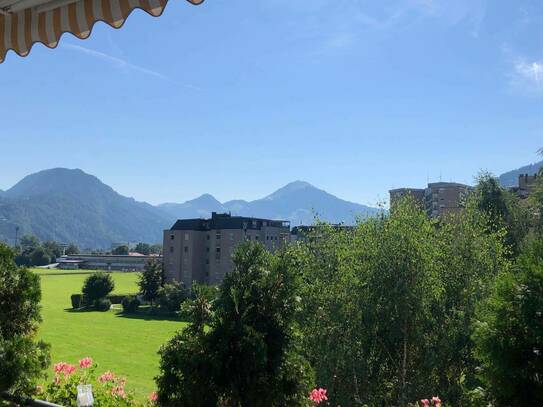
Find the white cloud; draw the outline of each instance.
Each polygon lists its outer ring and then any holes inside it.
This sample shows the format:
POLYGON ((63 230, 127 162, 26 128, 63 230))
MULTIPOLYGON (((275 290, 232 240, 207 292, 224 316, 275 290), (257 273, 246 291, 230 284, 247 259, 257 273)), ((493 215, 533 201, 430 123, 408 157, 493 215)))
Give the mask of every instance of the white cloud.
POLYGON ((67 43, 62 43, 60 47, 82 53, 105 61, 112 64, 120 69, 127 69, 135 71, 145 75, 151 76, 165 81, 174 84, 195 90, 202 90, 199 88, 189 84, 183 84, 175 81, 163 74, 129 62, 124 59, 78 45, 67 43))
POLYGON ((543 61, 534 61, 532 62, 520 61, 515 64, 514 68, 515 72, 519 79, 535 87, 535 90, 540 91, 542 90, 543 72, 543 61))

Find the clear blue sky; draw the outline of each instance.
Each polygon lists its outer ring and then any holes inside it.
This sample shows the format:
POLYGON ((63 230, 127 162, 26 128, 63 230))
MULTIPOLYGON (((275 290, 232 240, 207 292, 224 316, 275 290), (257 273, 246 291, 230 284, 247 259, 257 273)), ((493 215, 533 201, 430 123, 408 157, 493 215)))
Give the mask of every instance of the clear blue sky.
POLYGON ((481 168, 498 173, 537 161, 536 151, 543 143, 543 3, 538 0, 400 0, 396 1, 318 0, 208 0, 198 8, 179 0, 171 0, 163 16, 155 19, 138 10, 119 31, 99 23, 90 39, 82 41, 66 35, 56 51, 37 45, 27 60, 11 53, 0 69, 2 124, 0 128, 0 189, 6 189, 29 173, 52 167, 80 168, 95 175, 121 193, 154 203, 186 200, 208 191, 222 201, 234 198, 255 199, 299 178, 348 200, 369 204, 385 199, 389 188, 403 186, 423 186, 427 180, 470 182, 481 168))

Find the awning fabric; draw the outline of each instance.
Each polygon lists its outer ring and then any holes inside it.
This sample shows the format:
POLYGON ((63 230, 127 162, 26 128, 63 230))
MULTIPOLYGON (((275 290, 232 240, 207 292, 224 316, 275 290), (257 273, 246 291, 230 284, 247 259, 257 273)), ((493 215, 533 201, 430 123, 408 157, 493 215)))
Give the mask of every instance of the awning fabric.
MULTIPOLYGON (((68 32, 81 39, 88 38, 96 21, 102 21, 115 28, 120 28, 133 10, 139 8, 156 17, 161 15, 166 5, 168 0, 0 0, 0 64, 4 60, 7 52, 11 49, 21 56, 28 55, 33 45, 39 42, 50 48, 56 48, 63 33, 68 32)), ((193 4, 200 4, 205 0, 187 0, 193 4)))

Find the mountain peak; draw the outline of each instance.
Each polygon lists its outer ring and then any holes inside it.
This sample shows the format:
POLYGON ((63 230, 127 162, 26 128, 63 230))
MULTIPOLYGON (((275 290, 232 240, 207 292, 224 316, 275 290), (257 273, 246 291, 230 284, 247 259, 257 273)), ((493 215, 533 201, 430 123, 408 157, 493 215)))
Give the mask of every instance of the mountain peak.
POLYGON ((40 171, 27 176, 20 181, 11 188, 3 193, 10 198, 27 197, 48 193, 60 190, 68 190, 74 192, 80 191, 90 187, 100 185, 106 188, 111 189, 94 176, 86 173, 80 169, 71 169, 59 167, 40 171))

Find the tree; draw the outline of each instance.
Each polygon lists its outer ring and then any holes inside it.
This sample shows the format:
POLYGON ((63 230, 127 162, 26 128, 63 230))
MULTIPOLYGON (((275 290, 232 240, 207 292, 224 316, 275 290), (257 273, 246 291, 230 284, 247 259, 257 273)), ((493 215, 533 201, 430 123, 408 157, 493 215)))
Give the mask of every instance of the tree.
POLYGON ((391 214, 360 221, 353 230, 341 230, 325 224, 316 227, 305 243, 299 243, 288 250, 293 257, 293 270, 302 276, 300 325, 302 329, 304 355, 316 370, 318 385, 327 387, 331 405, 405 406, 410 401, 420 399, 426 394, 438 394, 453 405, 466 405, 465 388, 475 380, 476 365, 472 351, 471 326, 477 302, 486 295, 490 283, 496 274, 507 269, 509 263, 505 256, 502 231, 487 231, 486 220, 480 211, 469 208, 452 221, 430 220, 410 197, 406 197, 391 214))
POLYGON ((543 405, 543 382, 541 378, 543 370, 543 264, 541 256, 543 252, 543 245, 541 241, 535 241, 527 255, 520 256, 515 273, 504 273, 496 280, 492 294, 480 309, 474 337, 476 348, 476 353, 481 364, 481 376, 488 388, 496 406, 511 407, 534 405, 543 405), (537 253, 536 258, 531 253, 537 253))
POLYGON ((129 254, 129 250, 128 246, 124 245, 122 245, 117 247, 112 251, 113 256, 114 255, 127 255, 129 254))
POLYGON ((151 246, 151 254, 155 254, 159 255, 162 254, 162 248, 163 250, 162 244, 155 244, 151 246))
POLYGON ((146 262, 143 272, 140 274, 138 283, 140 291, 144 299, 152 304, 157 298, 159 293, 159 289, 164 285, 164 277, 162 263, 155 259, 151 259, 146 262))
POLYGON ((20 246, 22 247, 23 251, 25 250, 29 250, 29 251, 38 247, 39 245, 39 241, 37 237, 32 235, 26 235, 20 238, 20 246))
POLYGON ((62 256, 62 249, 59 244, 55 241, 49 240, 50 241, 45 241, 42 246, 45 251, 49 257, 53 260, 62 256))
POLYGON ((65 251, 65 254, 68 255, 73 255, 81 253, 78 247, 78 246, 73 243, 69 244, 65 251))
POLYGON ((298 289, 299 279, 290 266, 288 257, 284 255, 274 256, 268 253, 262 245, 245 242, 234 254, 234 270, 225 277, 219 296, 207 321, 206 302, 198 294, 194 308, 195 318, 188 331, 181 332, 161 350, 161 373, 157 380, 159 391, 159 406, 209 406, 226 405, 234 407, 251 406, 257 407, 272 406, 307 406, 309 393, 312 383, 312 373, 309 365, 300 355, 298 330, 295 316, 299 307, 298 289), (205 321, 209 327, 209 331, 204 330, 205 321))
POLYGON ((49 364, 49 346, 41 341, 36 341, 36 334, 39 322, 41 321, 39 307, 41 296, 39 277, 27 270, 16 266, 13 253, 8 247, 0 243, 0 393, 5 391, 31 395, 35 388, 36 380, 43 376, 42 372, 49 364))
POLYGON ((498 179, 493 176, 490 173, 484 172, 478 176, 475 192, 469 200, 468 205, 472 204, 486 216, 488 229, 494 232, 503 229, 507 231, 506 242, 510 248, 514 258, 520 252, 522 242, 528 233, 529 229, 530 218, 529 213, 525 207, 521 205, 520 199, 512 193, 504 189, 499 183, 498 179))
POLYGON ((51 263, 51 259, 49 255, 45 250, 43 247, 39 246, 39 247, 35 248, 30 254, 31 265, 36 266, 44 266, 51 263))
POLYGON ((171 282, 173 283, 166 284, 162 287, 160 287, 157 293, 158 303, 161 308, 169 312, 176 312, 180 310, 182 303, 186 300, 187 294, 180 283, 176 281, 171 282))
POLYGON ((96 301, 104 298, 110 293, 114 290, 115 285, 113 279, 110 274, 102 272, 97 272, 87 277, 85 281, 83 286, 82 291, 86 299, 87 303, 92 304, 96 303, 96 301))
POLYGON ((147 255, 151 254, 151 245, 150 245, 146 243, 138 243, 135 248, 135 252, 145 255, 147 255))

